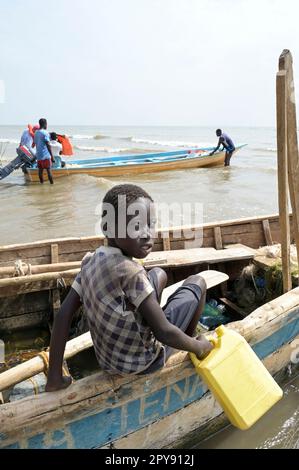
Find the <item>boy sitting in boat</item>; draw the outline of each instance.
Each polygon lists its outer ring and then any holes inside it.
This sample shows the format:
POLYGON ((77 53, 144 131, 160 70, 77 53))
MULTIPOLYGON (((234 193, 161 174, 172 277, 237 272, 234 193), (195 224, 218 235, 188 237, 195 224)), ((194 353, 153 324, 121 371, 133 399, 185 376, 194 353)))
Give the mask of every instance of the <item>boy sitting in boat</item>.
POLYGON ((143 259, 151 252, 153 245, 154 214, 152 198, 140 187, 129 184, 115 186, 106 193, 103 202, 102 227, 108 243, 83 259, 80 272, 77 276, 55 320, 51 340, 48 379, 45 391, 53 391, 67 387, 71 382, 71 378, 62 375, 62 365, 64 350, 73 316, 82 302, 86 315, 98 363, 105 371, 122 375, 151 373, 162 368, 170 355, 177 349, 195 353, 200 358, 205 357, 213 347, 203 335, 192 337, 205 303, 206 283, 200 275, 192 275, 170 296, 165 306, 161 309, 160 302, 162 292, 167 282, 167 275, 161 268, 153 268, 147 273, 143 266, 134 259, 143 259))

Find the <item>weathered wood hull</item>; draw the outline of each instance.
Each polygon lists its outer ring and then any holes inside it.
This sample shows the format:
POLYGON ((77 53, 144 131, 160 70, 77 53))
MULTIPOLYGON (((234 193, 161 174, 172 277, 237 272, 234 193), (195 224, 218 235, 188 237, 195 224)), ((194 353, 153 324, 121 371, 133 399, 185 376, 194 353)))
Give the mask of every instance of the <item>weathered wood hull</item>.
MULTIPOLYGON (((54 179, 67 176, 82 174, 100 177, 114 177, 130 175, 136 175, 150 173, 197 168, 208 167, 223 166, 225 157, 225 151, 221 151, 212 156, 200 156, 190 159, 162 162, 151 163, 129 164, 113 166, 101 167, 96 168, 79 166, 67 166, 63 168, 53 168, 52 171, 54 179)), ((30 182, 39 182, 38 169, 32 168, 28 168, 25 174, 26 180, 30 182)), ((46 173, 44 178, 47 178, 46 173)))
MULTIPOLYGON (((267 244, 276 243, 280 243, 280 234, 279 219, 278 215, 265 215, 263 216, 232 220, 228 220, 198 225, 159 230, 154 244, 153 251, 162 251, 165 249, 169 249, 173 250, 186 248, 186 242, 192 242, 192 247, 217 247, 217 238, 220 238, 220 244, 224 246, 232 244, 240 243, 256 249, 267 244), (216 233, 218 229, 218 237, 216 233)), ((20 259, 24 262, 34 265, 41 264, 47 264, 55 262, 66 262, 81 261, 86 252, 93 251, 104 243, 104 238, 100 236, 86 236, 84 237, 72 237, 38 241, 30 243, 0 246, 0 267, 13 266, 16 260, 20 259), (57 260, 54 261, 52 256, 54 246, 57 252, 57 260)), ((290 216, 291 228, 292 226, 292 216, 290 216)))
MULTIPOLYGON (((222 414, 221 409, 196 373, 187 354, 181 352, 170 358, 164 369, 152 375, 128 377, 110 376, 101 372, 77 381, 68 389, 54 393, 47 393, 0 406, 0 448, 93 448, 104 447, 123 448, 151 448, 172 447, 188 433, 199 428, 202 437, 206 437, 202 430, 222 414)), ((279 372, 291 362, 298 350, 299 328, 299 287, 258 309, 243 320, 228 325, 244 336, 272 374, 279 372)))

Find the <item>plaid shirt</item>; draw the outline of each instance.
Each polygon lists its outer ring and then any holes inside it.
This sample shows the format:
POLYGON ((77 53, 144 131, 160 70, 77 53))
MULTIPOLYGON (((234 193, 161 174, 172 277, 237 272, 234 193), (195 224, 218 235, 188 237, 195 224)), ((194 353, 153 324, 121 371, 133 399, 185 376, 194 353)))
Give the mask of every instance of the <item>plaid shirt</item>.
POLYGON ((126 374, 138 373, 144 370, 155 360, 161 349, 161 344, 156 340, 148 326, 137 309, 144 299, 150 295, 153 289, 145 270, 140 264, 123 254, 120 249, 112 247, 100 247, 93 254, 89 253, 83 259, 80 272, 77 276, 72 286, 79 295, 84 306, 97 359, 101 367, 108 372, 126 374))

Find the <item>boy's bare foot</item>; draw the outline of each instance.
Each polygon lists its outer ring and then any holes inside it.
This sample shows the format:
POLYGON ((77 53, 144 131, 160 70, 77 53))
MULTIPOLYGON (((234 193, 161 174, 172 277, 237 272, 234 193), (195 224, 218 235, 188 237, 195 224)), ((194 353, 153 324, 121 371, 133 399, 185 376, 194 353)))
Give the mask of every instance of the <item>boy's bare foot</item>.
POLYGON ((62 376, 60 379, 56 380, 49 380, 49 378, 45 388, 46 393, 47 392, 51 392, 67 388, 72 382, 72 377, 68 376, 62 376))

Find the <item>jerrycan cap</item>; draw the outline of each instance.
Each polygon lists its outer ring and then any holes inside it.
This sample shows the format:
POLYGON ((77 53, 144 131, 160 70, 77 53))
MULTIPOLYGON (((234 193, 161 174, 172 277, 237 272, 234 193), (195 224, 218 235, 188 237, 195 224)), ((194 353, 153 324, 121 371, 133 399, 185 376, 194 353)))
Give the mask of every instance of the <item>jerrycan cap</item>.
POLYGON ((218 337, 220 337, 224 335, 226 331, 226 327, 223 325, 218 326, 215 330, 215 333, 216 331, 218 337))

